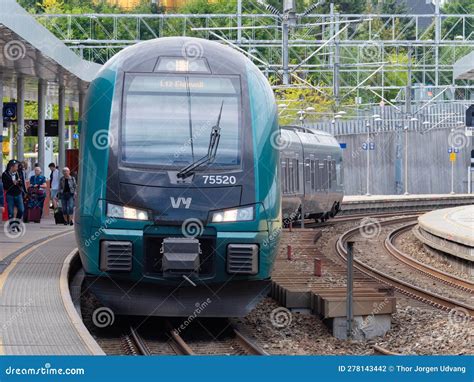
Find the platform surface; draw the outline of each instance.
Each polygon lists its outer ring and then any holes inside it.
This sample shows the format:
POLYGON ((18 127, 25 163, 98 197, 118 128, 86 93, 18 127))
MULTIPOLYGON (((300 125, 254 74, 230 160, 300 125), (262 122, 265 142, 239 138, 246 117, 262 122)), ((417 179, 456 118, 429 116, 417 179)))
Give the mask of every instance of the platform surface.
POLYGON ((418 220, 420 227, 431 234, 453 242, 459 243, 474 248, 474 205, 468 205, 470 206, 465 206, 436 210, 425 214, 419 217, 418 220))
POLYGON ((55 226, 51 219, 46 219, 40 224, 30 223, 26 225, 25 235, 15 240, 5 235, 2 224, 1 242, 3 262, 9 261, 0 271, 0 348, 0 354, 15 355, 85 355, 91 353, 72 323, 63 303, 60 285, 61 272, 65 258, 76 247, 72 227, 66 226, 55 226), (6 243, 9 247, 3 247, 6 243))
MULTIPOLYGON (((58 233, 72 229, 68 226, 60 225, 55 225, 53 217, 46 217, 42 219, 41 223, 27 223, 23 225, 25 229, 21 234, 12 236, 6 228, 6 222, 0 220, 0 262, 22 247, 29 245, 39 240, 58 233)), ((0 272, 2 271, 0 266, 0 272)))

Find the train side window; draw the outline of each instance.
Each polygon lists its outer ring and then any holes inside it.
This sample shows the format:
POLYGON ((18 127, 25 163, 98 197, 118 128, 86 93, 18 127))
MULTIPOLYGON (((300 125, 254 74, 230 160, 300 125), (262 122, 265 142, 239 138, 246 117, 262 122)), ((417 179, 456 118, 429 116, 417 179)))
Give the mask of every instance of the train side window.
POLYGON ((332 162, 332 180, 334 184, 337 184, 337 175, 336 166, 336 162, 334 159, 332 162))
POLYGON ((325 190, 328 188, 328 161, 325 159, 323 163, 324 163, 323 168, 323 176, 322 189, 325 190))
POLYGON ((290 159, 288 158, 286 159, 287 175, 287 192, 290 193, 291 193, 291 176, 290 159))
POLYGON ((300 184, 299 179, 299 161, 297 158, 295 161, 296 166, 295 167, 295 191, 299 192, 300 189, 299 184, 300 184))
POLYGON ((338 185, 342 185, 343 183, 343 173, 342 169, 341 160, 339 160, 339 161, 336 165, 336 169, 337 183, 338 185))
POLYGON ((316 161, 317 180, 317 189, 320 190, 321 190, 322 186, 322 170, 321 166, 319 162, 319 160, 316 161))
POLYGON ((287 159, 288 161, 288 191, 291 193, 293 193, 293 174, 294 170, 293 165, 293 159, 287 159))
POLYGON ((331 189, 332 187, 332 161, 328 160, 327 165, 328 163, 328 189, 331 189))
POLYGON ((311 161, 308 159, 304 161, 304 178, 306 183, 310 183, 311 171, 311 161))
POLYGON ((283 187, 283 193, 287 194, 287 175, 286 160, 282 160, 281 164, 282 166, 282 173, 283 183, 282 181, 283 187))

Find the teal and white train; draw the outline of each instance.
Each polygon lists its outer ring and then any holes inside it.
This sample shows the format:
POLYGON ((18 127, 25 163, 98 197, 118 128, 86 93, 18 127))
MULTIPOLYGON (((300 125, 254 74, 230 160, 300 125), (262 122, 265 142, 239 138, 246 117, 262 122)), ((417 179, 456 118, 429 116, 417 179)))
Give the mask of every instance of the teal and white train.
POLYGON ((276 256, 282 224, 282 201, 280 175, 281 138, 277 119, 278 115, 272 89, 258 68, 243 55, 216 42, 192 38, 170 37, 140 43, 121 51, 105 65, 91 84, 86 98, 81 133, 78 206, 75 227, 87 288, 118 315, 190 316, 199 309, 199 316, 242 316, 249 312, 268 292, 272 267, 276 256))

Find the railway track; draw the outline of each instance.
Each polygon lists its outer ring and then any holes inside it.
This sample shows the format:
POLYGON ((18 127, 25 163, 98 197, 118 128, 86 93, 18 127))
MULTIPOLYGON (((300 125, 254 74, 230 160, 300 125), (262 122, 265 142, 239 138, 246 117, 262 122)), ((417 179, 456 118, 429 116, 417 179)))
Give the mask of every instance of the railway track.
POLYGON ((467 280, 445 272, 420 262, 398 249, 395 244, 396 241, 399 236, 409 230, 417 224, 416 222, 412 222, 397 228, 390 232, 384 242, 384 246, 387 252, 400 261, 423 274, 435 280, 440 281, 448 285, 466 292, 474 293, 474 283, 467 280))
POLYGON ((374 345, 373 348, 374 354, 377 355, 394 355, 399 356, 403 354, 393 352, 383 347, 378 345, 374 345))
MULTIPOLYGON (((354 257, 354 267, 360 271, 385 284, 391 286, 396 290, 416 300, 420 300, 437 308, 450 311, 449 310, 460 307, 466 310, 472 320, 474 313, 474 308, 470 305, 464 302, 440 294, 401 279, 364 262, 354 257)), ((349 240, 355 237, 359 234, 360 226, 347 231, 340 236, 336 243, 336 253, 346 262, 347 251, 346 245, 349 240)), ((384 226, 401 223, 413 223, 414 216, 406 216, 394 219, 378 222, 380 226, 384 226)), ((417 271, 432 280, 438 277, 434 271, 419 267, 417 271), (427 276, 426 272, 430 273, 427 276)), ((413 266, 407 264, 396 257, 398 262, 414 269, 413 266)), ((390 242, 389 237, 386 238, 385 243, 390 242)), ((445 284, 454 281, 443 281, 445 284)), ((394 256, 392 252, 389 252, 390 256, 394 256)), ((384 247, 385 252, 389 250, 384 247)), ((398 231, 395 230, 395 237, 398 231)), ((457 284, 458 291, 460 286, 457 284)))
MULTIPOLYGON (((420 214, 431 211, 429 210, 420 209, 420 210, 407 211, 403 211, 399 213, 389 212, 377 212, 365 214, 359 214, 343 215, 337 216, 328 221, 324 222, 314 222, 313 220, 305 219, 305 228, 321 228, 331 226, 342 223, 351 222, 367 218, 382 219, 401 216, 411 216, 420 214)), ((301 223, 297 221, 292 224, 292 228, 299 228, 301 223)))
POLYGON ((122 348, 125 354, 136 355, 269 355, 262 349, 246 334, 229 321, 228 329, 218 335, 214 335, 206 331, 200 330, 198 334, 194 336, 193 331, 183 336, 167 321, 165 325, 167 329, 162 333, 150 339, 151 335, 143 335, 137 327, 130 326, 130 333, 122 336, 122 348), (189 336, 191 339, 184 339, 189 336))

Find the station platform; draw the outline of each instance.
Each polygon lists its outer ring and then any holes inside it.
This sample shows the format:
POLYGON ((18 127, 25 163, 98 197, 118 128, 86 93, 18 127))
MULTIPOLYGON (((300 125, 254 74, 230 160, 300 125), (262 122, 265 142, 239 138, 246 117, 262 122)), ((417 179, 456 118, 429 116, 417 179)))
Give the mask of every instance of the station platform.
POLYGON ((408 195, 348 195, 344 196, 340 214, 344 215, 358 213, 384 212, 410 210, 432 210, 446 207, 468 205, 474 204, 474 194, 410 194, 408 195))
POLYGON ((70 297, 68 282, 68 264, 74 253, 76 245, 72 227, 55 225, 53 219, 45 217, 40 224, 32 223, 24 224, 21 236, 13 237, 4 228, 4 221, 0 231, 0 245, 1 251, 0 272, 0 355, 80 355, 101 354, 101 350, 84 327, 70 297))
POLYGON ((418 218, 418 225, 414 231, 419 240, 431 247, 459 258, 473 262, 474 260, 474 205, 457 207, 437 210, 424 214, 418 218))

